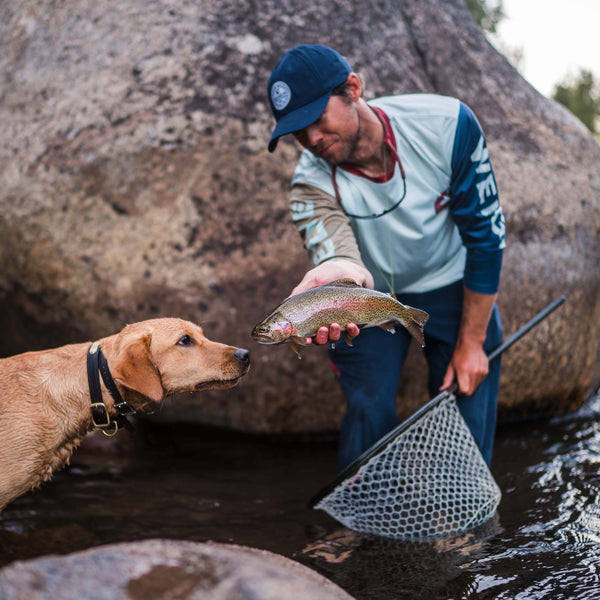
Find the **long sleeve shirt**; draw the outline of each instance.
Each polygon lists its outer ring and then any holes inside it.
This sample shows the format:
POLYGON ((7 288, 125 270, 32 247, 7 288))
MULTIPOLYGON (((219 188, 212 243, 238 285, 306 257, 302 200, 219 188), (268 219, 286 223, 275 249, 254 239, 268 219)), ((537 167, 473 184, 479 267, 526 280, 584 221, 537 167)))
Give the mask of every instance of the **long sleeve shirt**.
POLYGON ((341 257, 363 264, 374 277, 376 289, 397 292, 423 292, 440 288, 463 279, 466 286, 476 292, 492 294, 497 291, 505 241, 504 220, 498 197, 498 192, 483 132, 471 110, 457 99, 430 94, 415 94, 379 98, 368 103, 382 118, 387 141, 394 147, 403 167, 396 162, 388 177, 373 179, 349 168, 338 167, 333 174, 329 163, 304 150, 292 178, 291 203, 292 216, 314 264, 341 257), (398 206, 383 216, 372 219, 356 217, 383 213, 401 199, 398 206), (333 175, 336 182, 341 202, 337 201, 333 175))

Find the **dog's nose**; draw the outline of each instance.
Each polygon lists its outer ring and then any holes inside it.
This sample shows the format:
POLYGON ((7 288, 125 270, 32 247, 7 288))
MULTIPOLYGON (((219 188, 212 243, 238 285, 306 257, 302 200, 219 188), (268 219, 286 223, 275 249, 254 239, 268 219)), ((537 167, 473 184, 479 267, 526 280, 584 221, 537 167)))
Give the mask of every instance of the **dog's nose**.
POLYGON ((248 350, 244 349, 238 349, 234 352, 234 356, 236 360, 237 360, 244 365, 248 365, 250 362, 250 353, 248 350))

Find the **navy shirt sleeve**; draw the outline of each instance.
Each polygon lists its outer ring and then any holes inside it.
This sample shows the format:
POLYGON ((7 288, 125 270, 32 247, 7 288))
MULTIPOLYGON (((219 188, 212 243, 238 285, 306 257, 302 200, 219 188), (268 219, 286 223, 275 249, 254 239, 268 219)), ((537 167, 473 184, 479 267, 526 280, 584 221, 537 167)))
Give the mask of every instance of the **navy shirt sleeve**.
POLYGON ((503 214, 499 202, 497 187, 483 133, 477 119, 469 108, 461 102, 452 156, 452 177, 450 185, 450 209, 467 251, 464 281, 466 287, 479 293, 492 294, 497 292, 502 261, 502 252, 505 246, 505 227, 503 214))

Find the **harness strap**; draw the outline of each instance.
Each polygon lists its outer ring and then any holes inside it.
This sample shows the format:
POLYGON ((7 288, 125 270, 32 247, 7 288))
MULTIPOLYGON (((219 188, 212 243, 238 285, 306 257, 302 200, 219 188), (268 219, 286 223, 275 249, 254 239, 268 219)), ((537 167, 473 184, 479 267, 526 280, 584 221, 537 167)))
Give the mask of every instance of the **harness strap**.
POLYGON ((122 415, 133 414, 136 412, 122 397, 113 379, 109 369, 107 361, 100 348, 98 351, 98 360, 100 373, 103 381, 115 402, 114 406, 122 415))
POLYGON ((133 427, 124 414, 133 414, 137 412, 125 402, 118 390, 110 373, 107 362, 97 342, 93 342, 88 350, 87 357, 87 366, 88 384, 90 393, 92 418, 94 426, 101 429, 105 435, 112 436, 116 434, 119 428, 126 428, 131 431, 133 427), (107 388, 115 401, 115 407, 120 414, 116 418, 111 418, 108 410, 102 399, 100 379, 100 373, 107 388))

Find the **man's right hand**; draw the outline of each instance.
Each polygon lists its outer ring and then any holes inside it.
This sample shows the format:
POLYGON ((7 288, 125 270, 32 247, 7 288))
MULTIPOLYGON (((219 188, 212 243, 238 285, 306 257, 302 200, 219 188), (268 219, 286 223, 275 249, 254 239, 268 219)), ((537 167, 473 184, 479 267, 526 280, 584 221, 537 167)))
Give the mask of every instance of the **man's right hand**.
POLYGON ((373 278, 369 271, 363 266, 346 259, 337 259, 322 263, 307 272, 301 281, 292 291, 291 295, 309 289, 340 279, 351 279, 361 286, 372 289, 374 288, 374 283, 373 278))
MULTIPOLYGON (((352 279, 359 285, 373 289, 374 283, 372 276, 366 268, 346 259, 336 259, 338 260, 324 262, 307 272, 302 280, 293 290, 291 295, 340 279, 352 279)), ((315 336, 306 338, 306 344, 316 343, 320 345, 339 341, 341 334, 340 324, 333 323, 328 327, 320 327, 315 336)), ((360 330, 356 324, 348 322, 346 330, 351 338, 358 336, 360 330)))

